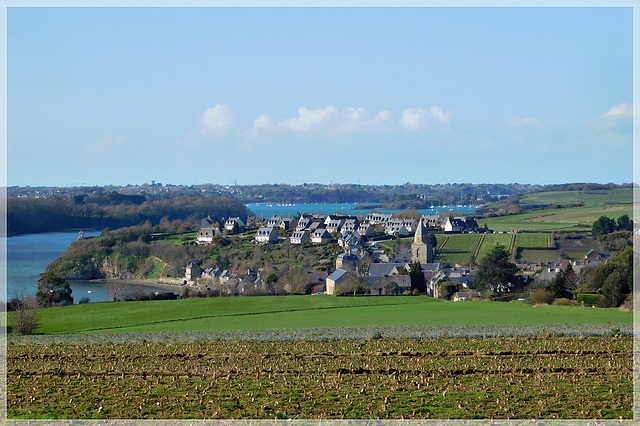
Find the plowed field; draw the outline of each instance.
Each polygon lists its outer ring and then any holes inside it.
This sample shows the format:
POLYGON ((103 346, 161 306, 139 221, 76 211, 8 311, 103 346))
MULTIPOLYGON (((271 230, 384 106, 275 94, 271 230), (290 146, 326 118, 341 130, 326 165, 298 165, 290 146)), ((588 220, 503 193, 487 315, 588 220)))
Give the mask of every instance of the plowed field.
POLYGON ((513 418, 633 418, 632 337, 576 337, 417 339, 342 341, 239 342, 78 345, 10 345, 7 349, 7 412, 9 418, 259 418, 379 418, 513 418))

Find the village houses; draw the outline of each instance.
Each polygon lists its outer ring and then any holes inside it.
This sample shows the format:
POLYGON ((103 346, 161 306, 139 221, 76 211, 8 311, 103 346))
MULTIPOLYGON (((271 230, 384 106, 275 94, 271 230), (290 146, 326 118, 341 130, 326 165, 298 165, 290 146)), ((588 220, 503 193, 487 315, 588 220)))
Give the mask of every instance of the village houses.
MULTIPOLYGON (((335 214, 327 215, 302 215, 297 220, 289 216, 276 215, 265 221, 255 234, 253 242, 260 244, 275 244, 284 239, 278 236, 278 232, 287 232, 289 244, 298 245, 310 244, 319 245, 336 242, 344 250, 335 260, 335 271, 328 274, 322 284, 327 286, 323 290, 330 294, 335 293, 335 288, 351 274, 359 275, 370 286, 369 293, 378 295, 403 293, 412 290, 408 273, 414 261, 420 264, 425 280, 428 295, 438 297, 438 284, 446 279, 466 284, 474 278, 468 271, 444 270, 442 263, 434 261, 434 248, 427 240, 427 229, 439 226, 447 232, 475 232, 478 228, 475 220, 460 218, 446 218, 441 222, 438 215, 425 215, 418 219, 397 219, 392 214, 371 213, 361 222, 355 217, 335 214), (374 234, 381 238, 386 234, 396 238, 414 234, 413 241, 406 253, 395 253, 390 257, 373 242, 368 242, 369 237, 374 234)), ((191 263, 186 275, 195 280, 199 272, 204 278, 209 271, 218 283, 229 287, 232 283, 237 292, 246 287, 257 288, 263 284, 262 279, 249 275, 242 279, 226 270, 222 271, 215 270, 200 272, 191 263)), ((214 237, 221 237, 219 221, 208 217, 202 223, 197 243, 211 243, 214 237)), ((223 228, 230 233, 234 229, 243 230, 247 227, 240 218, 228 218, 223 228)))

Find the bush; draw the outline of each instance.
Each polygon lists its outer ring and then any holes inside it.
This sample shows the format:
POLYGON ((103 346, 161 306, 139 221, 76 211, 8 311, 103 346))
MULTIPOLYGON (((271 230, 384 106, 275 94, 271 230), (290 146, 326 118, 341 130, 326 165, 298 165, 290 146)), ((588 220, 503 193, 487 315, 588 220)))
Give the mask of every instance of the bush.
POLYGON ((77 303, 80 304, 85 304, 90 303, 90 298, 88 297, 84 297, 77 303))
POLYGON ((624 312, 632 312, 633 310, 633 294, 628 294, 624 302, 618 309, 624 312))
POLYGON ((19 308, 15 311, 13 316, 12 333, 16 335, 29 335, 33 333, 37 325, 36 302, 32 295, 22 299, 19 308))
POLYGON ((570 300, 566 298, 557 298, 559 299, 555 299, 553 302, 554 305, 565 306, 576 306, 578 303, 575 301, 570 300))
POLYGON ((546 290, 541 289, 537 289, 532 293, 530 297, 531 303, 536 304, 534 305, 541 304, 552 304, 555 297, 554 292, 546 290))
POLYGON ((490 300, 494 301, 505 302, 511 302, 518 299, 523 296, 521 293, 510 293, 512 294, 508 294, 496 297, 492 297, 490 300))
POLYGON ((597 306, 600 301, 600 300, 604 298, 603 295, 599 294, 591 293, 581 293, 577 294, 577 301, 580 303, 584 302, 584 305, 593 306, 597 306))

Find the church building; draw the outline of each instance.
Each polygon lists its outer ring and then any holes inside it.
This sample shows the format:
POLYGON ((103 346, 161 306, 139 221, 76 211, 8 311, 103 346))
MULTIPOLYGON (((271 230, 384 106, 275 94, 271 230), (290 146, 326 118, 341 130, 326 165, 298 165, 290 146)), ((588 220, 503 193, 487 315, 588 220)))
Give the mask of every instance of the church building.
POLYGON ((412 263, 417 261, 422 264, 427 263, 433 263, 434 259, 433 250, 433 246, 427 243, 427 230, 423 223, 423 219, 421 218, 417 226, 413 242, 411 248, 411 259, 412 263))

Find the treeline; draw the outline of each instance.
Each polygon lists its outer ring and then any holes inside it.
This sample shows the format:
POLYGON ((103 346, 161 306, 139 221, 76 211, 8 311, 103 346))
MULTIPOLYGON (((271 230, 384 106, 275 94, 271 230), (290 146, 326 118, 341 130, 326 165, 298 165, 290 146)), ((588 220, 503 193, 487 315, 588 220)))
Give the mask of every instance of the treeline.
POLYGON ((628 183, 622 184, 620 185, 612 183, 603 184, 593 183, 570 183, 566 184, 561 184, 547 185, 542 188, 542 191, 580 191, 603 190, 609 190, 627 188, 633 188, 637 186, 636 184, 628 183))
POLYGON ((277 184, 250 185, 237 187, 233 187, 234 193, 237 198, 247 203, 264 202, 309 203, 370 203, 392 205, 396 208, 420 208, 433 205, 472 204, 483 202, 495 196, 503 196, 517 193, 537 191, 542 187, 535 185, 509 184, 442 184, 434 185, 406 183, 401 185, 378 185, 336 184, 332 185, 312 184, 295 185, 277 184))
POLYGON ((246 207, 238 200, 226 198, 196 197, 180 197, 148 201, 144 197, 123 195, 115 193, 96 193, 92 194, 80 194, 61 199, 39 198, 7 198, 7 225, 8 235, 47 232, 69 229, 88 229, 119 228, 141 224, 148 220, 153 224, 157 224, 164 218, 170 221, 179 220, 190 221, 194 223, 209 215, 224 218, 240 216, 245 222, 248 214, 246 207))

